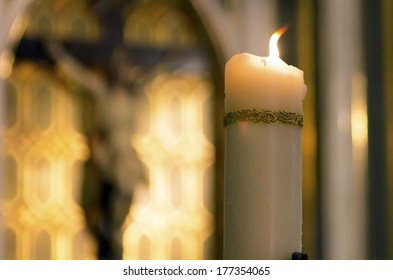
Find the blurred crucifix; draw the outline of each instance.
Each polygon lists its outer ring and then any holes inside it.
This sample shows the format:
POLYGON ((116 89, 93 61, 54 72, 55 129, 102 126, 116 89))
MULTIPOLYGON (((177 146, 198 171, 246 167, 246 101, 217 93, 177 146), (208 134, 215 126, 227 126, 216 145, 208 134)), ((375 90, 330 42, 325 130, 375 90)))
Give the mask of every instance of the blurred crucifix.
POLYGON ((101 37, 98 42, 78 44, 71 42, 64 42, 46 41, 46 48, 55 65, 75 81, 88 90, 95 102, 96 106, 95 123, 92 130, 88 135, 89 146, 91 154, 85 165, 81 205, 85 213, 87 226, 97 241, 98 247, 97 259, 122 259, 122 227, 129 211, 135 186, 140 185, 147 185, 147 175, 144 167, 131 143, 131 138, 135 133, 137 120, 139 115, 138 98, 138 85, 144 85, 164 63, 163 59, 169 59, 166 52, 147 53, 140 49, 131 51, 123 41, 123 26, 122 11, 127 1, 120 0, 116 1, 98 0, 91 2, 92 8, 99 17, 102 23, 101 37), (105 74, 99 75, 91 69, 97 65, 105 74), (136 52, 134 58, 130 59, 129 55, 136 52), (141 68, 150 70, 142 72, 141 68), (88 68, 89 63, 94 66, 88 68))
POLYGON ((135 133, 140 108, 138 104, 142 87, 159 72, 179 67, 176 63, 183 54, 165 49, 131 46, 123 41, 124 9, 127 5, 132 5, 133 1, 127 0, 89 0, 90 9, 98 16, 100 24, 100 37, 92 41, 78 41, 73 40, 57 41, 52 38, 22 38, 17 51, 17 57, 43 60, 54 66, 59 68, 70 78, 86 89, 91 96, 95 105, 94 123, 91 130, 87 132, 90 156, 85 165, 81 204, 84 211, 88 228, 93 235, 98 245, 97 259, 122 259, 122 227, 130 208, 135 186, 148 184, 146 171, 135 150, 131 144, 131 140, 135 133), (93 69, 99 69, 99 74, 93 69))
MULTIPOLYGON (((122 227, 130 208, 134 190, 137 185, 147 185, 147 178, 144 167, 131 143, 131 137, 134 135, 138 116, 138 107, 136 95, 122 85, 122 79, 119 74, 113 81, 109 82, 81 64, 59 44, 50 41, 48 48, 51 55, 61 69, 74 80, 87 89, 95 100, 96 112, 92 128, 88 135, 88 141, 91 155, 85 164, 82 191, 81 205, 84 211, 87 225, 97 242, 98 248, 97 259, 122 259, 122 227)), ((120 73, 125 70, 125 58, 120 54, 115 54, 111 64, 117 66, 110 70, 120 73)))
POLYGON ((87 134, 90 151, 90 158, 85 162, 81 204, 84 211, 88 228, 97 242, 98 247, 97 259, 121 259, 123 250, 122 245, 122 227, 130 208, 135 187, 148 184, 146 171, 135 150, 131 143, 131 139, 135 132, 140 109, 137 101, 139 97, 140 88, 144 85, 160 71, 173 67, 171 63, 176 60, 168 50, 150 49, 137 47, 132 49, 123 40, 123 13, 125 5, 131 5, 132 1, 126 0, 109 1, 105 0, 90 0, 91 8, 98 16, 102 24, 101 36, 98 42, 88 43, 46 41, 45 46, 51 60, 69 77, 88 90, 94 100, 96 111, 93 129, 87 134), (104 75, 98 75, 93 69, 98 68, 103 71, 104 75))

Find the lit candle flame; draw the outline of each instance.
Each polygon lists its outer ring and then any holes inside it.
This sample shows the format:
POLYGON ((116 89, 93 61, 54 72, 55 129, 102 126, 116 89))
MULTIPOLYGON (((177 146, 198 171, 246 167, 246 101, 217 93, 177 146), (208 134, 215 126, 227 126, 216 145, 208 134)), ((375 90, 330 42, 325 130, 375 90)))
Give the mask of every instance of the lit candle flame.
POLYGON ((288 28, 288 25, 285 25, 275 32, 271 37, 269 43, 269 56, 272 57, 279 58, 279 52, 277 44, 280 37, 288 28))

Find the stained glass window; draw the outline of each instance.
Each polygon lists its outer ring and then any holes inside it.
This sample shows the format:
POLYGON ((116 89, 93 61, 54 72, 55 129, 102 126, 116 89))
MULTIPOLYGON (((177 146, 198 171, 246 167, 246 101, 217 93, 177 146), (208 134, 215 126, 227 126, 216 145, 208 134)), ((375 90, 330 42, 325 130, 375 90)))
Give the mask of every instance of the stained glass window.
MULTIPOLYGON (((137 87, 126 88, 137 103, 136 131, 129 135, 129 145, 133 146, 146 167, 149 180, 148 186, 136 190, 134 202, 124 227, 124 259, 191 259, 212 258, 214 223, 214 166, 215 158, 213 114, 213 102, 214 84, 210 74, 211 64, 197 32, 177 1, 135 1, 132 5, 125 7, 122 22, 122 48, 127 53, 126 57, 137 57, 136 61, 124 67, 131 85, 137 83, 137 87), (152 53, 164 58, 150 63, 152 53)), ((33 57, 27 57, 23 52, 18 54, 6 87, 6 135, 3 143, 5 150, 5 193, 0 199, 0 210, 5 222, 6 259, 95 259, 95 245, 87 231, 80 203, 82 168, 90 153, 84 128, 90 121, 91 110, 85 106, 95 107, 93 102, 82 95, 92 89, 85 88, 62 71, 54 58, 44 59, 33 57)), ((80 65, 90 67, 89 71, 102 73, 103 80, 113 83, 105 74, 114 69, 103 69, 109 65, 89 65, 78 52, 87 44, 93 58, 102 55, 102 34, 101 19, 91 8, 90 1, 59 1, 43 0, 32 7, 28 16, 29 23, 25 35, 32 47, 40 46, 46 38, 82 48, 74 48, 72 54, 80 65)), ((123 105, 114 108, 120 116, 131 109, 123 105)), ((50 56, 44 46, 37 49, 39 55, 50 56)), ((108 51, 117 52, 116 46, 108 51)))
POLYGON ((74 107, 75 97, 68 93, 49 71, 42 69, 31 63, 20 63, 15 66, 7 84, 6 96, 7 112, 13 112, 7 114, 7 126, 4 145, 6 151, 5 155, 6 193, 2 200, 2 212, 6 228, 6 247, 7 257, 19 259, 62 259, 85 258, 93 255, 91 244, 86 243, 78 244, 79 250, 73 253, 73 237, 84 233, 84 223, 82 214, 77 201, 73 195, 73 178, 80 176, 74 167, 86 159, 88 152, 85 137, 73 127, 72 118, 74 107))

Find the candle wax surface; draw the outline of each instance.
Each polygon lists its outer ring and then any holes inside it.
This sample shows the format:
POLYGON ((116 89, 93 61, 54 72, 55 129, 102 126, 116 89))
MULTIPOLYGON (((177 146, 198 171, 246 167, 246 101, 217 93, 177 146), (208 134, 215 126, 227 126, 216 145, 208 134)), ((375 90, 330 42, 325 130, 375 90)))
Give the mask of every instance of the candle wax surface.
POLYGON ((246 53, 242 53, 233 56, 227 63, 225 69, 225 91, 226 95, 225 106, 225 111, 230 112, 236 110, 250 108, 264 110, 282 110, 299 113, 303 113, 301 100, 303 100, 306 90, 303 79, 303 72, 295 67, 287 65, 284 61, 279 58, 269 57, 261 57, 246 53))

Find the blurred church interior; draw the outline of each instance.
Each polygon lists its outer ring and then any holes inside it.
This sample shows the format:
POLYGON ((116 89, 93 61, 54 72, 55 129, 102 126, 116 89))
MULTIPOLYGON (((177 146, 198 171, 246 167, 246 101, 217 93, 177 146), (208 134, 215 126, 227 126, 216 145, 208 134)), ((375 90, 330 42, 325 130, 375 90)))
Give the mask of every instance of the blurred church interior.
POLYGON ((0 183, 0 259, 96 259, 98 246, 87 221, 84 204, 94 200, 95 188, 84 189, 86 161, 95 156, 92 136, 99 131, 109 143, 95 155, 103 161, 101 176, 115 179, 118 193, 111 211, 124 259, 222 259, 223 218, 224 126, 224 64, 233 54, 245 52, 267 57, 269 37, 282 26, 288 24, 289 28, 279 41, 280 56, 284 61, 303 70, 308 91, 304 103, 303 154, 303 250, 312 259, 393 259, 393 1, 385 0, 58 0, 0 0, 0 183))

